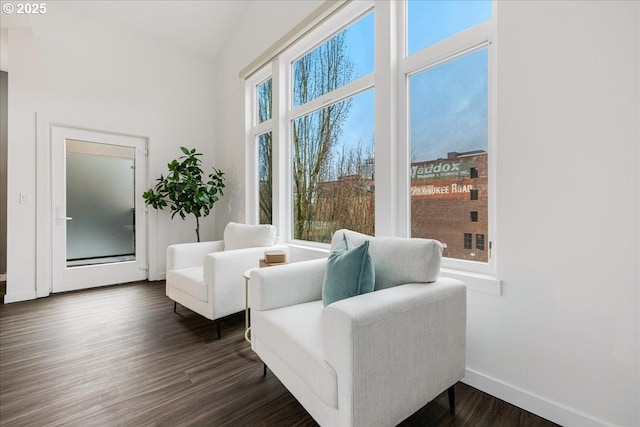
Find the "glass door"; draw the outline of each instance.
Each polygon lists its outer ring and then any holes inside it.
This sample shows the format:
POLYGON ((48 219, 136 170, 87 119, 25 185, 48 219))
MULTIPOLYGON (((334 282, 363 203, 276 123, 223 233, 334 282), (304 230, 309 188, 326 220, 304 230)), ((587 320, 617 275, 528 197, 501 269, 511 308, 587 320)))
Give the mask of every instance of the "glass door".
POLYGON ((128 261, 135 261, 135 148, 68 139, 65 144, 66 152, 66 213, 67 217, 66 238, 66 263, 67 267, 128 261))
POLYGON ((53 127, 52 131, 53 175, 52 199, 55 211, 53 229, 53 292, 59 292, 146 279, 145 221, 144 204, 141 197, 145 184, 144 162, 146 139, 74 129, 53 127))

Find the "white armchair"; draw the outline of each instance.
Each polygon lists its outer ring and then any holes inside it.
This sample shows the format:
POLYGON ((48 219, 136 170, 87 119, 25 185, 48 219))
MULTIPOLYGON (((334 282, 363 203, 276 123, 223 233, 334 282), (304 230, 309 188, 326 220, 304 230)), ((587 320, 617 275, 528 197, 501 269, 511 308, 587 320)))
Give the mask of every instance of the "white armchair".
POLYGON ((368 239, 375 272, 375 291, 333 302, 325 307, 321 299, 327 259, 307 261, 252 271, 249 287, 249 297, 252 310, 252 348, 269 368, 321 426, 393 426, 404 420, 445 390, 449 389, 450 409, 454 410, 453 386, 465 374, 466 306, 466 287, 461 281, 438 277, 442 248, 440 243, 432 240, 383 237, 374 238, 346 230, 340 230, 334 234, 332 249, 344 234, 355 246, 368 239))
POLYGON ((246 225, 231 222, 225 227, 224 240, 218 241, 178 244, 168 246, 167 253, 166 294, 174 303, 174 313, 177 303, 211 320, 216 320, 218 339, 221 335, 219 319, 245 309, 245 285, 243 274, 246 270, 259 266, 259 260, 264 257, 265 251, 274 250, 284 251, 288 259, 290 249, 285 245, 276 245, 276 228, 271 225, 246 225))

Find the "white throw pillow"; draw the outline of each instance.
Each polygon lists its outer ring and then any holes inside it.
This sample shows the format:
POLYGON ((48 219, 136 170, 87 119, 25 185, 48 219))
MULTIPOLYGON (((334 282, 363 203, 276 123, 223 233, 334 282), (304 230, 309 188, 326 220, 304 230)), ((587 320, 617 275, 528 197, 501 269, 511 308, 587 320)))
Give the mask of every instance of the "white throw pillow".
POLYGON ((375 291, 407 283, 427 283, 435 281, 439 276, 443 247, 442 243, 432 239, 389 237, 373 237, 346 229, 342 229, 335 232, 331 244, 332 251, 343 235, 355 246, 362 244, 366 240, 370 240, 369 249, 375 269, 375 291))
POLYGON ((269 224, 253 225, 242 224, 233 222, 229 222, 225 228, 224 235, 224 250, 242 249, 252 247, 264 247, 274 245, 276 237, 276 230, 275 226, 269 224))

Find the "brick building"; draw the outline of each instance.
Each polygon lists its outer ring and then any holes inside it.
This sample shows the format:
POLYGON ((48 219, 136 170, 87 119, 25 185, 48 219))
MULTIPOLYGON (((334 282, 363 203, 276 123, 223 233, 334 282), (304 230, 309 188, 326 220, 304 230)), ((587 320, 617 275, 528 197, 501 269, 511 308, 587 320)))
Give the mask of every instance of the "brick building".
POLYGON ((452 152, 444 159, 411 163, 411 236, 437 239, 446 245, 443 256, 484 262, 488 261, 489 245, 488 237, 487 154, 484 150, 464 153, 452 152))
MULTIPOLYGON (((444 159, 411 163, 411 237, 435 238, 445 244, 444 256, 452 258, 487 262, 489 255, 488 224, 487 208, 488 204, 487 189, 488 177, 487 154, 484 150, 462 153, 452 152, 444 159)), ((319 190, 318 203, 314 205, 315 217, 304 240, 330 242, 333 231, 339 228, 348 228, 367 234, 375 235, 374 214, 374 184, 373 162, 363 166, 358 174, 340 177, 337 181, 322 182, 319 190)))

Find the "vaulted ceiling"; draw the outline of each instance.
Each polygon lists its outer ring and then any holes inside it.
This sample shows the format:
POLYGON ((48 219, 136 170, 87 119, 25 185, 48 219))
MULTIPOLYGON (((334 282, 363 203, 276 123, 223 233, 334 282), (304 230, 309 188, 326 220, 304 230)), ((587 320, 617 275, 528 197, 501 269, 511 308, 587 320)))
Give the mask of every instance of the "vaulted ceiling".
MULTIPOLYGON (((109 25, 139 32, 196 53, 215 58, 227 39, 228 35, 250 2, 249 0, 236 1, 230 0, 163 0, 159 1, 137 0, 85 1, 51 1, 47 3, 48 13, 68 13, 76 19, 99 20, 109 25)), ((3 13, 0 24, 4 30, 8 27, 29 27, 29 19, 14 13, 10 15, 3 13)))

